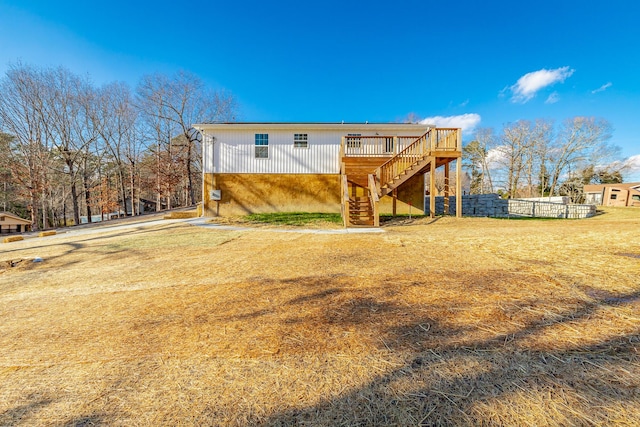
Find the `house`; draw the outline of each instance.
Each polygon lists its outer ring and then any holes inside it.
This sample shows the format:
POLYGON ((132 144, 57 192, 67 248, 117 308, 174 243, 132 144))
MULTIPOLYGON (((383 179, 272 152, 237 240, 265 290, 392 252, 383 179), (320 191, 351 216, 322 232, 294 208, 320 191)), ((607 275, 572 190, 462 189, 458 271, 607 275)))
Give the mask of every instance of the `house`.
POLYGON ((640 182, 634 183, 603 184, 595 185, 585 185, 583 189, 585 197, 585 203, 607 206, 636 206, 640 207, 640 182))
MULTIPOLYGON (((443 166, 447 184, 445 196, 449 194, 448 180, 451 161, 461 159, 461 129, 439 129, 432 125, 395 123, 212 123, 193 125, 201 133, 203 144, 203 215, 208 216, 224 216, 263 212, 341 212, 346 226, 378 225, 380 213, 424 213, 425 173, 431 173, 429 213, 435 215, 435 169, 443 166)), ((456 164, 456 184, 460 185, 461 166, 459 160, 456 164)))
MULTIPOLYGON (((157 211, 156 207, 158 202, 148 199, 140 198, 135 202, 137 202, 136 213, 141 214, 153 212, 157 211)), ((132 215, 132 210, 131 197, 126 197, 125 201, 126 211, 126 215, 132 215)), ((136 206, 136 204, 133 205, 136 206)))
POLYGON ((0 212, 0 234, 5 234, 17 232, 17 233, 29 231, 31 228, 31 221, 22 218, 13 214, 6 212, 0 212))

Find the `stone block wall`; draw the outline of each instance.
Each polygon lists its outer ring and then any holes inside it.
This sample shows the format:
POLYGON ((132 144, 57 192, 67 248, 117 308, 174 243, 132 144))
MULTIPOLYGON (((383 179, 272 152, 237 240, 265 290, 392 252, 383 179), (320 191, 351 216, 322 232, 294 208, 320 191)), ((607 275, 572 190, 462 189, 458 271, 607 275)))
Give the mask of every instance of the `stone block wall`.
MULTIPOLYGON (((481 195, 465 195, 462 199, 462 216, 489 217, 508 217, 513 216, 559 218, 587 218, 595 215, 596 211, 595 205, 570 205, 563 200, 556 202, 552 202, 541 199, 502 199, 496 194, 483 194, 481 195)), ((436 197, 436 215, 444 215, 444 197, 436 197)), ((449 201, 449 215, 455 215, 456 209, 455 196, 450 196, 449 201)), ((426 212, 428 210, 428 197, 425 201, 426 212)))

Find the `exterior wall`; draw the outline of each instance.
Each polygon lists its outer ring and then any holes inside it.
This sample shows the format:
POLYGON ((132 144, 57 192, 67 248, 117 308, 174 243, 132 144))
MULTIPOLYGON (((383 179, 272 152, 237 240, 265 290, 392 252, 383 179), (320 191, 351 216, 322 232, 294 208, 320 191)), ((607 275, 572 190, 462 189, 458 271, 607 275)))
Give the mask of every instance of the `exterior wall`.
POLYGON ((640 183, 626 183, 624 184, 610 184, 588 185, 584 186, 585 199, 588 203, 592 203, 605 206, 615 206, 619 207, 632 206, 640 206, 640 183))
POLYGON ((0 234, 5 234, 17 232, 23 232, 27 231, 30 227, 30 222, 26 220, 18 218, 13 217, 8 215, 2 215, 0 218, 0 234))
POLYGON ((205 191, 204 216, 221 216, 242 215, 252 213, 279 212, 314 212, 339 213, 341 209, 340 202, 340 175, 314 174, 213 174, 209 173, 204 176, 205 191), (211 189, 221 189, 221 202, 210 201, 208 196, 211 189))
POLYGON ((627 200, 629 197, 629 191, 625 189, 621 189, 610 187, 605 188, 604 197, 603 201, 606 206, 615 206, 622 207, 627 206, 627 200))
POLYGON ((254 173, 307 174, 338 174, 340 170, 339 151, 342 137, 352 133, 364 136, 386 135, 391 136, 420 136, 429 129, 429 125, 401 124, 246 124, 239 124, 196 125, 204 133, 203 156, 205 173, 254 173), (255 136, 258 132, 269 134, 269 159, 255 158, 255 136), (296 133, 308 134, 308 148, 294 147, 294 137, 296 133))
POLYGON ((329 132, 322 132, 310 133, 303 130, 293 131, 278 131, 268 130, 260 131, 248 130, 250 131, 221 132, 216 135, 216 139, 213 145, 213 159, 208 156, 207 160, 213 160, 211 165, 207 165, 207 172, 218 173, 262 173, 299 174, 303 173, 316 174, 330 174, 339 173, 339 148, 342 135, 329 132), (255 158, 255 133, 267 133, 269 137, 269 158, 255 158), (293 147, 294 133, 306 133, 308 137, 308 148, 293 147))
MULTIPOLYGON (((310 212, 340 212, 340 147, 343 135, 358 134, 362 136, 422 136, 432 125, 395 124, 247 123, 223 123, 194 125, 203 135, 203 168, 204 216, 235 215, 259 212, 305 211, 310 212), (269 158, 255 158, 255 134, 269 134, 269 158), (307 134, 307 148, 294 147, 294 134, 307 134), (209 192, 213 189, 220 190, 222 199, 218 202, 209 200, 209 192)), ((424 184, 423 174, 409 180, 397 192, 396 213, 408 213, 410 203, 412 213, 423 214, 424 184)), ((379 204, 381 213, 391 213, 393 209, 393 197, 385 196, 379 204)))
POLYGON ((621 207, 630 206, 640 206, 640 193, 637 189, 631 188, 628 189, 611 187, 605 188, 603 204, 607 206, 617 206, 621 207))

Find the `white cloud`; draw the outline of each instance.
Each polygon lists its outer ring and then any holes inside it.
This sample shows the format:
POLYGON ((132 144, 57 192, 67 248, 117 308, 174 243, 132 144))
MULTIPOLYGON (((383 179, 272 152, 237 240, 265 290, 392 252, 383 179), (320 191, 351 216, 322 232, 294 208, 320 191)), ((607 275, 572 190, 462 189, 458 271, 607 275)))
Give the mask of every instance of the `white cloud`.
POLYGON ((592 94, 594 94, 605 91, 607 89, 612 86, 612 84, 611 82, 607 82, 607 83, 603 85, 597 89, 591 91, 592 94))
POLYGON ((511 101, 515 103, 526 103, 534 97, 538 91, 559 82, 562 83, 573 74, 574 70, 566 66, 559 68, 550 70, 544 69, 528 73, 519 78, 517 82, 509 88, 512 93, 511 101))
POLYGON ((555 91, 549 95, 545 102, 545 104, 552 104, 558 102, 560 98, 558 92, 555 91))
POLYGON ((468 113, 466 114, 451 116, 436 116, 424 118, 419 123, 436 125, 437 127, 452 128, 462 128, 463 134, 468 135, 472 133, 481 121, 481 115, 474 113, 468 113))
POLYGON ((499 146, 489 150, 487 153, 487 157, 486 161, 490 169, 495 169, 501 164, 506 162, 506 156, 505 152, 506 148, 505 146, 499 146))
POLYGON ((625 165, 631 173, 640 173, 640 154, 629 157, 625 162, 625 165))

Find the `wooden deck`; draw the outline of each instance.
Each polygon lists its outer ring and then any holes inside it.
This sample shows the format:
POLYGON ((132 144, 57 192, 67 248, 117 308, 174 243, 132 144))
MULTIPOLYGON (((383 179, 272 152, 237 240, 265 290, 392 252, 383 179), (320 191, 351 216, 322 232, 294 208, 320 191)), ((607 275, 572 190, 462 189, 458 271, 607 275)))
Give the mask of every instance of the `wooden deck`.
MULTIPOLYGON (((461 163, 462 151, 461 130, 449 128, 432 128, 422 136, 412 137, 382 136, 343 136, 340 150, 342 183, 342 209, 345 226, 379 226, 379 218, 377 204, 380 198, 395 191, 415 175, 430 173, 430 183, 429 193, 430 197, 429 210, 431 218, 435 216, 435 170, 443 166, 445 177, 445 204, 448 205, 449 191, 450 162, 456 161, 456 194, 461 194, 461 163)), ((461 216, 461 197, 456 197, 456 215, 461 216)))

